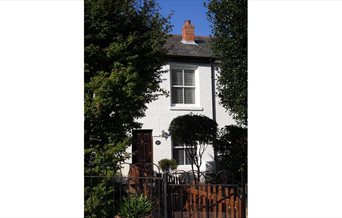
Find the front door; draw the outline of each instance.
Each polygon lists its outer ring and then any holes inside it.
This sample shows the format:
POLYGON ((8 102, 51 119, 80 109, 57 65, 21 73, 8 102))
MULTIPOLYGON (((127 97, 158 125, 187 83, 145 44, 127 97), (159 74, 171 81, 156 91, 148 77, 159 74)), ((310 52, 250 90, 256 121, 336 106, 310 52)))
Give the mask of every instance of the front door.
POLYGON ((152 150, 152 130, 134 130, 133 133, 132 158, 133 164, 142 163, 151 163, 153 162, 152 155, 153 155, 152 150))

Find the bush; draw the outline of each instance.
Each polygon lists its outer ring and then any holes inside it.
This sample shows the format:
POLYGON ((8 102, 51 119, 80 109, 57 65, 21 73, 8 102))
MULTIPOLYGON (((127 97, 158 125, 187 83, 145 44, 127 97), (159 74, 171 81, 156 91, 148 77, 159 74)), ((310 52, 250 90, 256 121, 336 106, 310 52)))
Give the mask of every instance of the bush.
POLYGON ((235 182, 240 181, 241 177, 241 172, 245 173, 244 174, 245 180, 247 180, 247 130, 248 129, 232 125, 228 125, 221 129, 218 136, 218 139, 214 145, 214 148, 218 155, 219 170, 227 170, 230 174, 231 179, 235 181, 235 182))
POLYGON ((159 166, 163 172, 170 172, 168 171, 173 170, 177 169, 178 165, 175 159, 163 159, 158 162, 159 166))
POLYGON ((202 163, 202 158, 209 144, 212 144, 216 139, 217 127, 217 123, 213 120, 208 117, 201 115, 195 115, 191 113, 186 115, 178 116, 172 120, 169 126, 169 131, 171 135, 173 143, 180 145, 185 145, 187 158, 189 158, 191 165, 192 170, 196 179, 195 181, 199 183, 200 177, 200 170, 202 163), (195 170, 197 171, 197 175, 195 175, 195 170))
POLYGON ((151 201, 146 198, 142 195, 138 195, 140 196, 135 196, 130 198, 126 198, 124 201, 120 211, 120 216, 123 218, 142 218, 148 215, 152 212, 152 205, 151 201))

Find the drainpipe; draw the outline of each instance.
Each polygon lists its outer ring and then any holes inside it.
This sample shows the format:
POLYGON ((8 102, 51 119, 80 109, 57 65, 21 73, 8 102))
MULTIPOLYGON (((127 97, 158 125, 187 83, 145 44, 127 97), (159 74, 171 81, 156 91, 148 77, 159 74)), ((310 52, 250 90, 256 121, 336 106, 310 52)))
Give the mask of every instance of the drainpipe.
MULTIPOLYGON (((211 80, 212 96, 212 118, 216 123, 216 94, 215 79, 215 75, 213 61, 212 57, 210 57, 210 61, 211 73, 211 80)), ((216 165, 217 160, 217 157, 215 149, 214 150, 214 158, 215 164, 216 165)), ((215 166, 215 168, 217 167, 215 166)), ((214 147, 214 144, 213 145, 214 147)))
POLYGON ((212 58, 210 58, 211 74, 211 79, 212 95, 212 118, 215 122, 216 120, 216 95, 215 78, 215 74, 214 69, 213 62, 212 58))

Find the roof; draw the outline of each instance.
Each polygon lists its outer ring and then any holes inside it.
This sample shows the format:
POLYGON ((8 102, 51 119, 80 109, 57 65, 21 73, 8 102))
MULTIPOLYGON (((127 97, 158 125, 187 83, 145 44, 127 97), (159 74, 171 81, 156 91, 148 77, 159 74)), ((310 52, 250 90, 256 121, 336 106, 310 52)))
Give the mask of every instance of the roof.
POLYGON ((196 44, 185 44, 181 42, 183 36, 179 35, 171 35, 167 40, 165 45, 168 50, 169 48, 168 55, 168 56, 172 57, 185 58, 203 58, 207 59, 211 57, 212 57, 212 52, 210 48, 209 47, 210 37, 206 36, 196 36, 195 39, 196 44))

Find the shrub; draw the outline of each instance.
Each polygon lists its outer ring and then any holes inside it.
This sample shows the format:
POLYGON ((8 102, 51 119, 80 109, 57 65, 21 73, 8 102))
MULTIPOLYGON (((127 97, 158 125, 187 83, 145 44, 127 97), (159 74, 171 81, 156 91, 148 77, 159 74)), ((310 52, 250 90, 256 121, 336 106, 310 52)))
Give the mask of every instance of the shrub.
POLYGON ((196 179, 195 181, 199 183, 200 177, 200 170, 202 163, 202 158, 209 144, 211 144, 215 141, 216 137, 217 129, 217 123, 213 120, 208 117, 201 115, 195 115, 191 113, 185 115, 179 116, 173 119, 169 127, 169 131, 171 135, 173 142, 178 145, 185 145, 186 149, 186 154, 190 161, 192 170, 196 179), (196 167, 197 175, 195 175, 195 171, 194 167, 196 167))
POLYGON ((152 204, 150 200, 146 198, 142 195, 138 195, 140 196, 135 196, 130 198, 126 198, 124 201, 120 211, 120 216, 123 218, 142 218, 148 215, 152 212, 152 204))
POLYGON ((227 170, 230 174, 230 176, 234 183, 240 181, 241 177, 241 171, 247 180, 247 129, 238 126, 230 125, 221 129, 218 135, 218 139, 214 145, 214 148, 218 155, 219 170, 227 170))
POLYGON ((163 159, 158 162, 159 166, 163 172, 170 172, 168 171, 173 170, 177 169, 178 165, 175 159, 163 159))

